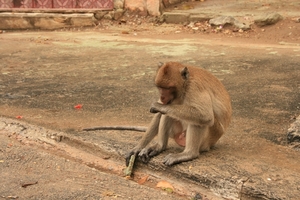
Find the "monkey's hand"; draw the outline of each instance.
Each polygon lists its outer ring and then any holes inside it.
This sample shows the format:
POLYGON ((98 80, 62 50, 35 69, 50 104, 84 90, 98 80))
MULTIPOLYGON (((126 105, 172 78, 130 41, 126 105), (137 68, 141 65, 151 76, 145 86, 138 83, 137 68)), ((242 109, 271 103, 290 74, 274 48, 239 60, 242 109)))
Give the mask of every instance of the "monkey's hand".
POLYGON ((150 109, 150 112, 153 113, 157 113, 166 114, 166 106, 157 102, 156 102, 154 103, 153 103, 150 109))
POLYGON ((153 107, 150 108, 150 113, 158 113, 159 111, 153 107))
POLYGON ((136 159, 137 158, 144 163, 148 163, 151 158, 152 157, 160 153, 162 151, 160 150, 159 150, 153 147, 147 147, 149 148, 145 148, 140 151, 134 149, 127 154, 126 157, 126 168, 129 165, 130 161, 132 155, 135 155, 136 159))
POLYGON ((126 160, 126 168, 128 166, 132 155, 135 155, 137 158, 138 153, 139 155, 140 150, 132 149, 134 150, 132 150, 129 152, 127 154, 125 158, 126 160))

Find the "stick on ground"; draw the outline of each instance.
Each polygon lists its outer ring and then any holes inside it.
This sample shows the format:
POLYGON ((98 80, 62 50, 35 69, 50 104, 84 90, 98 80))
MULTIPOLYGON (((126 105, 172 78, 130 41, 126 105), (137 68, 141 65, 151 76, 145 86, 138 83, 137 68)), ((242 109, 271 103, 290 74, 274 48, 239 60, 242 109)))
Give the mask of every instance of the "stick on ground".
POLYGON ((133 172, 133 168, 135 160, 135 155, 131 155, 129 163, 127 168, 124 170, 125 176, 131 176, 132 172, 133 172))

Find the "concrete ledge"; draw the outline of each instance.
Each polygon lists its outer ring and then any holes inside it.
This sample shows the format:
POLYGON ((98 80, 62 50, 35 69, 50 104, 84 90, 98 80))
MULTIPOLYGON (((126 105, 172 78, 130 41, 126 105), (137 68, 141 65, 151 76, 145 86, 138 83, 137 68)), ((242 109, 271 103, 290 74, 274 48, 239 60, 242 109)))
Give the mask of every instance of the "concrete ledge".
POLYGON ((189 18, 189 20, 192 22, 196 22, 194 21, 200 22, 207 21, 215 17, 215 15, 209 14, 191 14, 189 18))
MULTIPOLYGON (((212 167, 208 165, 203 165, 199 168, 192 166, 193 170, 187 172, 188 164, 171 167, 171 168, 161 164, 161 159, 155 157, 146 165, 138 162, 136 167, 146 168, 152 170, 163 172, 167 170, 169 176, 188 181, 193 184, 209 189, 225 199, 238 200, 242 199, 251 200, 264 200, 271 199, 276 200, 299 199, 299 174, 294 171, 274 165, 271 173, 258 173, 263 166, 268 167, 267 165, 258 166, 259 161, 255 161, 251 166, 258 171, 252 171, 252 167, 248 172, 247 168, 239 167, 239 164, 224 163, 212 167), (290 178, 286 180, 280 178, 279 173, 281 172, 290 178), (278 181, 275 179, 278 174, 278 181), (274 177, 274 181, 273 179, 266 177, 274 177), (224 173, 224 168, 226 172, 224 173)), ((23 137, 29 140, 38 141, 57 146, 60 142, 80 150, 95 154, 102 152, 117 160, 125 159, 121 156, 126 154, 128 143, 117 141, 115 136, 108 142, 102 137, 92 140, 88 137, 83 132, 79 132, 75 135, 48 129, 30 124, 26 122, 0 117, 0 130, 4 130, 17 135, 20 140, 23 137), (118 144, 116 146, 111 144, 118 144)), ((109 133, 112 135, 121 133, 117 131, 109 133)), ((95 134, 99 137, 99 132, 95 133, 89 132, 89 135, 95 134)), ((106 160, 112 165, 114 161, 106 160)), ((98 166, 98 168, 103 169, 103 166, 98 166)), ((226 158, 232 158, 231 156, 226 158)))
POLYGON ((177 13, 171 12, 165 12, 164 14, 163 12, 163 17, 166 23, 172 23, 176 24, 192 22, 200 22, 207 21, 219 15, 201 13, 196 13, 198 14, 192 13, 187 13, 175 12, 177 13))
POLYGON ((93 26, 96 20, 93 13, 79 14, 66 14, 44 13, 0 13, 0 17, 1 21, 0 25, 0 29, 8 30, 15 29, 13 30, 32 29, 48 29, 48 30, 61 28, 72 27, 76 27, 93 26))
POLYGON ((189 22, 189 20, 190 14, 188 13, 177 13, 165 12, 163 15, 163 17, 166 23, 173 23, 177 24, 182 23, 189 22))

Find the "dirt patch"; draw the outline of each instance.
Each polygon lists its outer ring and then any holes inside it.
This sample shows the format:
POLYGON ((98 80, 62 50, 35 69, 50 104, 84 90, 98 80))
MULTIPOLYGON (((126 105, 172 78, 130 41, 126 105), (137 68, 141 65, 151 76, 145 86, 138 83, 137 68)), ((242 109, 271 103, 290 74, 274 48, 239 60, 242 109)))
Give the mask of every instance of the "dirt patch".
MULTIPOLYGON (((41 144, 30 140, 9 134, 9 139, 7 139, 7 135, 2 131, 0 135, 1 139, 1 175, 2 179, 1 188, 1 197, 5 199, 34 199, 38 198, 51 199, 110 199, 114 198, 121 199, 129 199, 149 197, 155 197, 159 199, 163 197, 167 199, 185 199, 184 189, 180 189, 181 195, 174 193, 172 194, 159 189, 154 189, 158 179, 154 176, 149 175, 148 183, 151 186, 140 185, 123 177, 119 174, 121 165, 108 164, 106 160, 106 171, 102 172, 105 161, 101 161, 99 158, 78 150, 79 149, 59 145, 55 146, 45 143, 41 144)), ((144 174, 138 174, 137 178, 144 174)))
MULTIPOLYGON (((141 172, 147 168, 155 171, 157 177, 173 177, 177 183, 184 179, 190 184, 200 185, 208 188, 222 197, 230 199, 247 198, 277 199, 294 198, 299 197, 299 152, 291 149, 286 145, 286 132, 289 125, 299 113, 299 64, 300 58, 299 35, 299 24, 287 19, 280 24, 260 29, 255 27, 252 31, 240 33, 232 32, 196 32, 183 25, 165 25, 157 26, 153 24, 106 24, 90 29, 65 30, 50 32, 7 32, 0 35, 1 46, 0 51, 1 66, 0 77, 0 115, 10 118, 23 117, 19 120, 65 133, 82 141, 98 144, 99 149, 110 153, 112 162, 124 163, 123 155, 135 145, 144 133, 111 131, 82 132, 82 128, 101 125, 147 125, 152 116, 149 112, 149 107, 157 98, 157 92, 153 84, 153 79, 157 63, 173 60, 192 65, 200 66, 212 72, 223 82, 231 95, 233 108, 233 121, 227 133, 212 151, 202 154, 200 158, 168 169, 160 163, 163 157, 171 152, 177 152, 182 150, 172 143, 166 152, 155 158, 147 165, 138 165, 137 171, 141 172), (74 109, 77 104, 83 104, 82 109, 74 109)), ((93 199, 101 196, 97 192, 102 174, 94 171, 84 165, 75 163, 71 166, 65 164, 55 173, 47 174, 48 185, 43 186, 40 177, 38 184, 28 187, 31 190, 20 191, 19 196, 31 198, 38 191, 55 191, 49 196, 43 196, 44 192, 39 192, 41 197, 58 198, 86 197, 89 193, 93 199), (96 177, 99 182, 93 186, 79 183, 91 180, 87 177, 96 177), (60 180, 62 176, 64 180, 70 180, 73 189, 65 197, 63 192, 71 186, 60 180), (63 187, 51 190, 53 183, 63 187)), ((55 164, 46 162, 55 150, 43 157, 39 154, 32 153, 37 157, 32 158, 26 153, 26 169, 21 172, 28 176, 24 183, 36 181, 38 176, 42 176, 42 169, 56 169, 55 164), (36 166, 28 160, 43 160, 36 166)), ((7 188, 18 188, 20 173, 13 177, 3 170, 6 186, 4 197, 14 194, 7 188)), ((7 156, 17 154, 8 150, 5 143, 2 152, 6 164, 16 165, 15 172, 19 169, 18 159, 6 159, 7 156)), ((124 184, 114 194, 130 195, 124 184)), ((20 151, 36 151, 22 144, 18 144, 20 151)), ((65 140, 68 145, 84 152, 89 151, 65 140)), ((101 152, 90 152, 92 160, 102 156, 101 152)), ((60 164, 70 162, 58 156, 60 164)), ((108 181, 115 178, 107 177, 108 181)))

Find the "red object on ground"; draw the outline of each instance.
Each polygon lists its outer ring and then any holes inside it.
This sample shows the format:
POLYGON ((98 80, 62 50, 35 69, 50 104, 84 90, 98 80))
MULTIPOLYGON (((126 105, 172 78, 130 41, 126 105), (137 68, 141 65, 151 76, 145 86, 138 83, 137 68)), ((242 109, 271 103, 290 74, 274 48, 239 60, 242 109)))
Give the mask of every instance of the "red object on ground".
POLYGON ((83 105, 81 104, 79 104, 73 107, 76 109, 81 109, 83 105))

